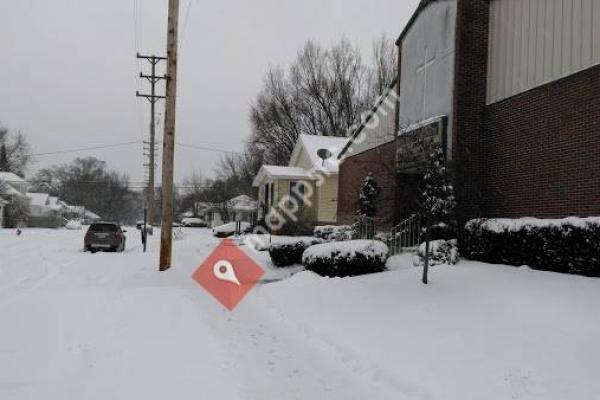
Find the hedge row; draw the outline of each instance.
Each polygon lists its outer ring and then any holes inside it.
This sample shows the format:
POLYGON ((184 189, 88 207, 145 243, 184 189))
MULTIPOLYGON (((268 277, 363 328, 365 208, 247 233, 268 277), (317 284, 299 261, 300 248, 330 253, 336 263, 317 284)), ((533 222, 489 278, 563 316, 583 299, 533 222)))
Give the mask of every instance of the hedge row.
POLYGON ((479 219, 468 222, 465 228, 464 240, 461 252, 465 257, 483 262, 518 266, 527 265, 534 269, 590 276, 600 277, 600 218, 570 218, 559 220, 543 220, 530 218, 514 220, 504 219, 479 219))

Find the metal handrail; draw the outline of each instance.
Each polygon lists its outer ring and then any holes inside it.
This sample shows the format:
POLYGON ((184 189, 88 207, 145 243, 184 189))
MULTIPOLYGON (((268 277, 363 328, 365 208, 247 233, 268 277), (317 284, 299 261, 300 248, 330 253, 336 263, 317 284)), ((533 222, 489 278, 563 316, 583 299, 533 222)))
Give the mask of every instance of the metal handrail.
POLYGON ((415 214, 409 218, 392 228, 390 234, 388 241, 388 245, 391 255, 400 254, 404 249, 413 248, 420 244, 420 238, 421 234, 420 229, 420 219, 419 215, 415 214))

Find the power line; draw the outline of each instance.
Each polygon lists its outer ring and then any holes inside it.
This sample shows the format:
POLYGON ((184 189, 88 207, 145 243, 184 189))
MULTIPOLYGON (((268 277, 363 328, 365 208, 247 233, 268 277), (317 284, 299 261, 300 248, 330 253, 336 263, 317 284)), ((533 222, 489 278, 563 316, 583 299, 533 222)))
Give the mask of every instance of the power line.
POLYGON ((86 147, 71 149, 61 150, 32 154, 26 156, 40 156, 61 154, 72 153, 84 151, 112 148, 136 144, 140 144, 142 141, 138 140, 136 141, 124 142, 98 146, 86 147))
MULTIPOLYGON (((141 140, 137 140, 135 141, 123 142, 104 145, 85 147, 52 151, 46 152, 28 154, 27 157, 52 155, 73 153, 85 151, 103 149, 119 147, 132 145, 137 144, 141 144, 144 142, 141 140)), ((214 152, 232 154, 239 155, 243 155, 243 153, 213 147, 196 145, 184 143, 177 143, 178 146, 198 150, 209 151, 214 152)))
POLYGON ((181 147, 189 148, 193 149, 200 150, 215 152, 232 154, 237 155, 243 155, 243 153, 227 150, 205 146, 201 146, 183 143, 178 142, 177 145, 181 147))

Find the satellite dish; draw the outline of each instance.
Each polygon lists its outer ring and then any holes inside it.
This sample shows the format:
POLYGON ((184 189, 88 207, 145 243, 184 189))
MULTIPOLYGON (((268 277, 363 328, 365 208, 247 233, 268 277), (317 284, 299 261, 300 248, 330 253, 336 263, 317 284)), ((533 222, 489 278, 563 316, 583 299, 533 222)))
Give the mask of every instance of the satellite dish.
POLYGON ((322 159, 323 160, 323 164, 324 166, 324 162, 332 156, 332 152, 330 150, 323 148, 325 149, 319 149, 317 152, 318 157, 322 159))

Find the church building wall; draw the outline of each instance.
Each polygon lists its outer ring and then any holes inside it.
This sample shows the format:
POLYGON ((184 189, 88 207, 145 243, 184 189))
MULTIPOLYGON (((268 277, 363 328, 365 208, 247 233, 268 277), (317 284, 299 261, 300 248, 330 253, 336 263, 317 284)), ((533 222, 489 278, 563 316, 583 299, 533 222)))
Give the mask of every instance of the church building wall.
MULTIPOLYGON (((452 119, 454 79, 455 32, 456 26, 456 0, 443 0, 430 3, 421 11, 405 36, 401 38, 401 51, 400 100, 399 123, 400 129, 406 128, 434 117, 447 116, 452 119)), ((448 132, 450 138, 452 133, 452 125, 450 122, 448 132)), ((451 142, 448 154, 451 159, 451 142)))
POLYGON ((488 104, 496 102, 533 88, 559 79, 600 64, 600 2, 596 0, 491 0, 490 4, 490 33, 488 73, 488 104))

